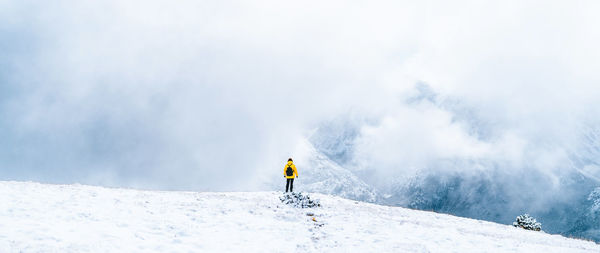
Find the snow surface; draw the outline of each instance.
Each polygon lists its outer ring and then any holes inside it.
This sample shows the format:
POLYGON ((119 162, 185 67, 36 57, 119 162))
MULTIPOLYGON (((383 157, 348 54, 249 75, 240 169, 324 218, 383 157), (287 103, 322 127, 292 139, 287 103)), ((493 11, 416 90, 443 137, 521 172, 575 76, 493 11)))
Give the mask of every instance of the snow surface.
POLYGON ((592 242, 567 238, 542 232, 528 231, 510 226, 441 214, 395 207, 382 206, 319 194, 311 194, 312 198, 320 199, 322 207, 301 209, 282 204, 279 199, 281 192, 200 193, 194 192, 168 192, 115 189, 78 185, 50 185, 21 182, 0 182, 0 252, 545 252, 600 252, 600 246, 592 242))

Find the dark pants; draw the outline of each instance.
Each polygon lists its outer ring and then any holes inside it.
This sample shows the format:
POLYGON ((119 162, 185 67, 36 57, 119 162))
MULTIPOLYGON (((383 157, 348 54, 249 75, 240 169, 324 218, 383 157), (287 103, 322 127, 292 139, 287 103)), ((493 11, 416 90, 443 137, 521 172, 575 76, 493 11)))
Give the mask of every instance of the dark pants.
POLYGON ((286 192, 288 192, 288 188, 289 188, 289 191, 292 192, 293 192, 293 184, 294 178, 289 179, 288 177, 286 185, 286 192))

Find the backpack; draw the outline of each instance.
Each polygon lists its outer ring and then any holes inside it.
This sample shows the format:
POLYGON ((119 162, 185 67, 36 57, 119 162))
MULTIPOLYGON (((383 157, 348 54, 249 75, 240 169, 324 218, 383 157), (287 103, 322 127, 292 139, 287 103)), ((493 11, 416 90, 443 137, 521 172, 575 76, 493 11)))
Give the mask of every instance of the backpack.
POLYGON ((292 168, 291 165, 288 165, 287 169, 286 170, 286 175, 289 176, 293 176, 293 172, 294 173, 292 168))

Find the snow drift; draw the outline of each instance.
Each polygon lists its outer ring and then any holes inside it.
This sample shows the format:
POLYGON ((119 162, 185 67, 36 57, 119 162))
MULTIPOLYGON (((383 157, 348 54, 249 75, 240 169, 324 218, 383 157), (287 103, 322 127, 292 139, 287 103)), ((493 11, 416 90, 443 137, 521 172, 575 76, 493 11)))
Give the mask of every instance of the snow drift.
POLYGON ((315 199, 319 199, 321 207, 303 209, 284 204, 280 200, 281 192, 200 193, 196 192, 167 192, 115 189, 78 185, 49 185, 19 182, 0 182, 0 252, 485 252, 600 252, 600 245, 587 241, 566 238, 561 236, 525 230, 505 225, 435 213, 395 207, 382 206, 319 194, 310 194, 315 199))

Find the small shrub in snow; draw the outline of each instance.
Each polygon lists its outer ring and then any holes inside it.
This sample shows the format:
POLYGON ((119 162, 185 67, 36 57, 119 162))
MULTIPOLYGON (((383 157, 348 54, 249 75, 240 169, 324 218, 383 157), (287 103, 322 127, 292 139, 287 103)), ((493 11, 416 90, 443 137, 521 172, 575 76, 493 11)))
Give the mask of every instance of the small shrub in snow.
POLYGON ((513 221, 513 226, 522 228, 528 230, 540 231, 541 229, 541 223, 537 222, 535 218, 532 217, 528 214, 524 214, 516 217, 516 221, 514 223, 513 221))
POLYGON ((291 193, 285 193, 282 197, 281 195, 280 199, 284 204, 291 205, 298 208, 309 208, 318 207, 320 206, 320 202, 318 199, 314 200, 310 199, 310 196, 306 194, 293 192, 291 193))

